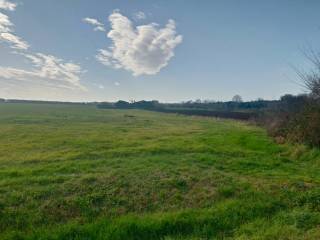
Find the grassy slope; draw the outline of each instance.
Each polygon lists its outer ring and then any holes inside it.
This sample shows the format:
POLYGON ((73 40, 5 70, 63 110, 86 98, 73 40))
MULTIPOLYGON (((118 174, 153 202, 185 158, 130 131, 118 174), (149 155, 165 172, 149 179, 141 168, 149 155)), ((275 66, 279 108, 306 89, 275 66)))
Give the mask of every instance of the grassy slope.
POLYGON ((278 146, 270 140, 262 129, 233 121, 217 120, 206 118, 181 116, 143 111, 111 110, 98 110, 91 106, 16 104, 0 104, 0 239, 171 239, 320 239, 320 151, 306 149, 301 146, 278 146))

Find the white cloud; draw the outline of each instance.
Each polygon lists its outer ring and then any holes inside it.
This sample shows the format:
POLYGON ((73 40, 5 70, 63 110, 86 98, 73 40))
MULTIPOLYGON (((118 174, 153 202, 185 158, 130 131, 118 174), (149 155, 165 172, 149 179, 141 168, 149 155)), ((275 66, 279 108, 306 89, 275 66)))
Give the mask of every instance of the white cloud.
POLYGON ((94 31, 105 31, 104 24, 100 22, 96 19, 87 17, 88 18, 84 18, 83 21, 84 22, 94 26, 94 31))
POLYGON ((134 15, 134 19, 137 20, 141 20, 146 19, 146 14, 144 12, 140 11, 136 12, 134 15))
POLYGON ((11 33, 7 32, 2 32, 4 33, 0 33, 0 40, 6 41, 7 42, 11 44, 11 48, 17 49, 21 49, 25 50, 29 48, 29 44, 21 39, 21 38, 11 33))
POLYGON ((27 78, 28 77, 32 77, 37 76, 37 74, 31 71, 9 67, 1 67, 0 65, 0 77, 8 79, 13 79, 22 80, 27 78))
MULTIPOLYGON (((85 90, 85 89, 80 83, 80 76, 83 71, 80 66, 71 62, 67 62, 54 56, 41 53, 32 53, 28 52, 29 44, 18 36, 14 34, 13 26, 14 26, 7 15, 0 13, 0 41, 8 42, 12 48, 17 50, 13 53, 21 55, 31 62, 32 68, 28 70, 11 67, 4 67, 0 66, 0 79, 9 79, 12 81, 22 80, 26 82, 35 83, 40 83, 43 85, 50 86, 56 88, 76 89, 85 90)), ((14 4, 4 0, 0 0, 0 9, 11 10, 11 11, 15 10, 16 4, 14 4)))
POLYGON ((13 25, 8 16, 4 14, 3 15, 0 11, 0 32, 11 32, 12 30, 11 28, 13 25))
POLYGON ((25 50, 29 48, 29 44, 25 41, 21 39, 21 38, 14 34, 13 28, 14 24, 12 23, 7 15, 0 13, 0 41, 3 41, 9 43, 11 48, 25 50))
POLYGON ((65 88, 86 90, 80 83, 80 74, 83 72, 80 66, 71 62, 66 62, 58 58, 51 55, 47 55, 40 53, 34 54, 16 53, 24 56, 32 62, 33 66, 32 70, 27 70, 9 67, 0 67, 0 78, 12 79, 16 80, 35 81, 42 81, 46 82, 50 85, 54 84, 59 87, 65 88))
POLYGON ((11 11, 14 11, 17 5, 16 3, 13 3, 9 1, 5 0, 0 0, 0 9, 11 11))
POLYGON ((47 55, 40 53, 33 57, 37 57, 36 62, 34 60, 35 66, 36 66, 40 68, 40 69, 39 73, 41 77, 56 80, 61 80, 66 82, 72 85, 80 87, 79 83, 80 79, 79 74, 83 73, 80 66, 71 62, 66 62, 61 59, 58 58, 51 55, 47 55))
POLYGON ((102 31, 102 32, 106 31, 104 27, 102 26, 98 26, 94 28, 94 31, 102 31))
POLYGON ((165 27, 161 28, 156 24, 152 23, 147 25, 142 25, 135 27, 129 19, 118 12, 113 12, 109 17, 111 28, 107 35, 112 41, 112 45, 106 50, 101 48, 95 58, 103 64, 117 69, 121 68, 132 72, 136 76, 144 74, 153 75, 157 73, 168 64, 169 60, 174 56, 174 50, 176 46, 182 42, 182 36, 176 34, 175 23, 173 20, 169 20, 165 27))
POLYGON ((120 83, 118 82, 114 82, 115 87, 116 86, 120 86, 120 83))
POLYGON ((92 18, 87 18, 89 17, 85 18, 84 17, 83 21, 92 25, 97 26, 103 26, 103 24, 98 21, 99 20, 92 18))

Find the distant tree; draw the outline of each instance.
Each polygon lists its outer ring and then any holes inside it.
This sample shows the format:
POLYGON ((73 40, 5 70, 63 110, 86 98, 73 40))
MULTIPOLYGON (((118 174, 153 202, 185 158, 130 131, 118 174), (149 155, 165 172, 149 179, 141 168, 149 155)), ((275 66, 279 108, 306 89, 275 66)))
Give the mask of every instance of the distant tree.
POLYGON ((202 102, 206 104, 215 103, 215 101, 210 99, 206 99, 202 102))
POLYGON ((305 107, 307 102, 307 96, 305 95, 297 95, 297 96, 289 94, 287 94, 280 97, 280 107, 282 111, 290 112, 291 113, 295 113, 301 111, 301 109, 305 107))
POLYGON ((129 102, 123 101, 124 100, 120 100, 114 104, 116 108, 130 108, 131 107, 129 102))
POLYGON ((155 109, 157 106, 158 108, 159 102, 155 100, 149 101, 141 100, 143 101, 138 101, 131 104, 131 106, 135 108, 148 109, 155 109))
POLYGON ((232 102, 236 102, 239 103, 243 102, 242 97, 239 95, 235 95, 234 97, 233 95, 232 102))

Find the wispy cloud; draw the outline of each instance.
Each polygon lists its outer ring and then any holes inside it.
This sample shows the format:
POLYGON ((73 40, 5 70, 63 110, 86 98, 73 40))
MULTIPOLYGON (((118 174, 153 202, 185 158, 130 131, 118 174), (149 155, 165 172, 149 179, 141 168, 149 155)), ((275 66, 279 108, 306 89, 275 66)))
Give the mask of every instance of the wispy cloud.
MULTIPOLYGON (((25 50, 29 48, 29 44, 21 38, 14 34, 13 26, 15 25, 10 21, 10 20, 8 16, 2 13, 0 13, 0 41, 6 42, 9 43, 10 47, 16 49, 21 49, 25 50)), ((8 4, 10 3, 8 2, 7 2, 8 4)), ((1 5, 1 1, 0 3, 1 5)))
POLYGON ((7 32, 2 32, 4 33, 0 33, 0 39, 7 42, 11 44, 11 48, 17 49, 21 49, 25 50, 29 48, 29 44, 25 41, 24 41, 19 37, 11 33, 7 32))
POLYGON ((80 66, 71 62, 66 62, 54 56, 50 55, 46 55, 41 53, 33 54, 18 53, 31 61, 32 65, 33 66, 31 70, 27 70, 9 67, 0 67, 0 78, 12 79, 21 80, 31 81, 35 79, 42 79, 46 81, 48 80, 52 80, 51 84, 54 82, 62 87, 73 88, 77 88, 85 90, 83 86, 80 83, 80 79, 79 75, 83 72, 80 66))
POLYGON ((141 20, 146 19, 146 14, 144 12, 140 11, 139 11, 135 13, 134 14, 133 16, 135 20, 141 20))
POLYGON ((13 23, 10 20, 8 16, 0 12, 0 31, 1 33, 6 32, 11 32, 12 30, 13 23))
POLYGON ((158 24, 153 23, 134 27, 130 20, 119 12, 115 11, 108 17, 111 24, 111 29, 106 36, 112 40, 112 44, 108 50, 104 49, 98 50, 98 54, 96 55, 96 59, 103 64, 118 69, 124 69, 132 72, 134 76, 143 75, 141 74, 153 75, 157 73, 168 64, 169 60, 174 56, 174 48, 182 42, 182 36, 176 33, 174 20, 169 20, 165 27, 159 28, 158 24))
MULTIPOLYGON (((18 54, 30 61, 32 67, 29 70, 11 67, 0 67, 0 78, 14 80, 14 81, 18 80, 47 83, 47 85, 64 88, 77 89, 86 90, 80 83, 80 75, 84 72, 79 65, 69 61, 65 61, 52 55, 40 53, 35 53, 28 51, 29 47, 30 47, 28 43, 14 33, 13 27, 14 25, 10 20, 8 16, 0 12, 0 41, 9 43, 10 48, 17 49, 12 53, 18 54)), ((16 4, 10 2, 5 0, 0 0, 0 9, 12 11, 16 9, 16 4)))
POLYGON ((84 22, 94 26, 94 31, 105 31, 104 24, 98 21, 97 19, 87 17, 83 19, 82 18, 83 22, 84 22))
POLYGON ((6 0, 0 0, 0 9, 11 11, 14 11, 17 5, 16 3, 13 3, 6 0))

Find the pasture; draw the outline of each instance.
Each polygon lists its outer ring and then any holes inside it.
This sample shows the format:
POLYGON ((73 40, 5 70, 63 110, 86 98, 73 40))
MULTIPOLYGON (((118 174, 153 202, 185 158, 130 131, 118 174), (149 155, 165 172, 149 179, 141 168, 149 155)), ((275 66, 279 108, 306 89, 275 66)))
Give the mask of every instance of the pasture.
POLYGON ((2 103, 0 107, 0 239, 137 239, 288 239, 320 239, 320 151, 299 145, 278 145, 260 128, 244 122, 203 117, 186 116, 138 110, 118 110, 98 109, 93 105, 2 103))

